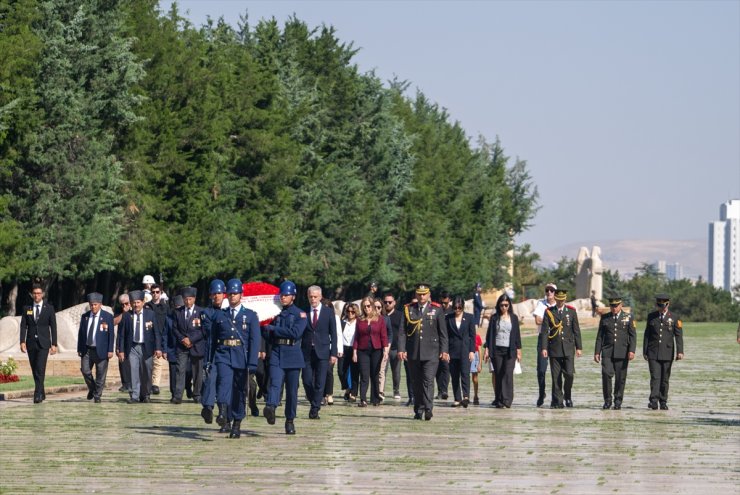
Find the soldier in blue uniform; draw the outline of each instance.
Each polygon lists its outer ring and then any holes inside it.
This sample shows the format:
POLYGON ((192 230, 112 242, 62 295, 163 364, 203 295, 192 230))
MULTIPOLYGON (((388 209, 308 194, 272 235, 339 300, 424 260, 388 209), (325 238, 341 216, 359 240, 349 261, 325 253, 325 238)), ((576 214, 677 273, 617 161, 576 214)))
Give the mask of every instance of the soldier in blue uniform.
MULTIPOLYGON (((213 359, 212 346, 213 341, 212 332, 212 322, 216 314, 222 312, 221 306, 225 297, 226 289, 225 283, 219 279, 215 279, 210 282, 209 289, 209 294, 212 304, 207 307, 202 309, 200 317, 202 326, 206 335, 206 355, 204 359, 204 372, 203 388, 201 396, 201 400, 202 408, 201 415, 207 424, 212 424, 213 420, 213 408, 216 401, 216 392, 217 368, 212 366, 213 359)), ((221 433, 226 433, 226 423, 222 428, 221 433)), ((222 415, 222 410, 218 412, 222 415)))
POLYGON ((307 318, 306 313, 293 305, 296 293, 296 285, 290 281, 284 281, 280 287, 280 300, 283 308, 270 325, 263 327, 272 345, 269 363, 270 383, 266 405, 262 413, 270 425, 275 424, 275 410, 280 400, 281 390, 284 381, 286 386, 285 427, 286 434, 295 434, 294 419, 297 413, 298 387, 300 374, 305 365, 301 344, 303 333, 307 325, 307 318))
POLYGON ((230 279, 225 286, 229 301, 229 307, 221 312, 215 311, 210 322, 211 346, 210 353, 214 356, 213 361, 217 369, 217 396, 220 412, 216 422, 222 427, 231 421, 230 438, 239 438, 241 422, 246 414, 246 383, 248 372, 256 370, 260 341, 260 329, 257 314, 241 305, 242 283, 237 279, 230 279))

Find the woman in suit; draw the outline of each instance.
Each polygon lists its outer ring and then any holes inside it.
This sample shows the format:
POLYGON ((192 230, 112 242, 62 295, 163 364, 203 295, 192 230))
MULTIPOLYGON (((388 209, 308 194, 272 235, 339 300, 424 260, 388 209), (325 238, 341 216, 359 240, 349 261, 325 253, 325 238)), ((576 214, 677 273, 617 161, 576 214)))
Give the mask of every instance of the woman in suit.
POLYGON ((464 312, 464 300, 458 296, 454 298, 453 306, 454 312, 446 314, 448 333, 448 340, 450 360, 449 364, 454 398, 453 407, 463 406, 467 408, 469 403, 470 375, 471 364, 475 355, 475 342, 476 330, 475 319, 472 314, 464 312))
POLYGON ((378 314, 372 297, 364 297, 361 302, 362 315, 357 323, 353 347, 355 351, 353 361, 359 364, 360 372, 360 392, 361 400, 358 407, 366 407, 367 388, 369 382, 371 389, 371 403, 375 406, 380 405, 379 386, 379 376, 380 366, 384 349, 388 346, 387 332, 384 317, 378 314))
POLYGON ((495 372, 495 394, 494 407, 501 408, 510 408, 513 400, 513 374, 516 361, 521 361, 521 338, 518 317, 512 312, 513 306, 511 298, 504 293, 497 300, 495 313, 491 318, 486 338, 486 359, 493 359, 495 372))

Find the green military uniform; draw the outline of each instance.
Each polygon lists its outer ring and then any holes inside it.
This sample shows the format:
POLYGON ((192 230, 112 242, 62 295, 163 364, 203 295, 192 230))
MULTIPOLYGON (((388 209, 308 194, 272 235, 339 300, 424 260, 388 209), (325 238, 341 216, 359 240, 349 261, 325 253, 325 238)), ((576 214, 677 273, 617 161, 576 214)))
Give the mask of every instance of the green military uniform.
POLYGON ((657 410, 659 402, 661 409, 668 409, 667 402, 670 375, 674 356, 679 360, 683 358, 683 333, 681 320, 668 310, 669 298, 667 294, 658 294, 656 300, 659 310, 649 314, 647 320, 643 341, 643 356, 648 362, 650 374, 650 390, 649 407, 657 410))
POLYGON ((617 313, 612 312, 602 315, 600 321, 597 333, 594 354, 599 356, 602 369, 602 387, 604 399, 604 409, 609 409, 612 404, 612 379, 614 379, 614 408, 620 410, 623 398, 629 360, 634 357, 636 346, 636 333, 635 322, 632 315, 621 310, 621 298, 613 298, 609 301, 611 307, 620 309, 617 313))

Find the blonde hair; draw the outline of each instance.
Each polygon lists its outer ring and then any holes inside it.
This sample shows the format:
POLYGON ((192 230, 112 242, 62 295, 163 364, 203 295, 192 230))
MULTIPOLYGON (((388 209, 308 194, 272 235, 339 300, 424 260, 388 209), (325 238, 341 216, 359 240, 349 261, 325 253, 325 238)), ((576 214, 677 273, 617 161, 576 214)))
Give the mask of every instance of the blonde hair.
POLYGON ((360 319, 369 321, 373 321, 378 319, 379 314, 375 307, 375 298, 371 296, 365 296, 361 301, 361 306, 362 316, 360 319), (370 311, 366 313, 365 303, 368 302, 370 305, 370 311))

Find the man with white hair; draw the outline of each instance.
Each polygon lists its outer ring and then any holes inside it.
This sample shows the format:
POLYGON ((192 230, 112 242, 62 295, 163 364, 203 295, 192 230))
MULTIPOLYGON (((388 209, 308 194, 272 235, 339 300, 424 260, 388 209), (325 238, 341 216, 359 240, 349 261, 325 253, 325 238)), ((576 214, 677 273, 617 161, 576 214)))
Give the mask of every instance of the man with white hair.
POLYGON ((302 336, 301 348, 303 352, 305 364, 302 373, 303 384, 307 397, 311 404, 309 419, 319 419, 319 413, 324 395, 327 369, 337 361, 337 339, 336 320, 333 309, 322 305, 322 289, 318 286, 314 285, 308 288, 307 293, 310 305, 307 324, 302 336))
MULTIPOLYGON (((539 300, 532 315, 535 317, 535 321, 538 326, 538 336, 541 331, 544 315, 547 308, 555 305, 555 300, 554 296, 557 286, 552 282, 545 285, 545 298, 539 300)), ((538 338, 537 355, 537 377, 539 389, 539 394, 536 406, 541 407, 544 403, 546 392, 545 390, 546 376, 548 365, 548 358, 543 357, 539 339, 538 338)))

